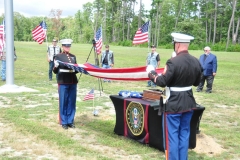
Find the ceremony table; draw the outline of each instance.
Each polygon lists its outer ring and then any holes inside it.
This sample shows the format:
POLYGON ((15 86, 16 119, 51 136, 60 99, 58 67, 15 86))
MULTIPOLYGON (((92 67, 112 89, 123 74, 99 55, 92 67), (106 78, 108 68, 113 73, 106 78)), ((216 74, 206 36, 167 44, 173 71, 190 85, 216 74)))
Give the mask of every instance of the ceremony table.
MULTIPOLYGON (((110 95, 110 98, 114 105, 115 110, 116 114, 116 121, 114 131, 116 134, 130 138, 144 144, 148 144, 151 147, 157 148, 161 151, 164 151, 163 140, 162 114, 159 111, 159 101, 157 100, 154 101, 135 98, 125 98, 121 96, 115 95, 110 95)), ((196 105, 196 108, 192 109, 194 110, 191 122, 190 134, 189 149, 192 149, 196 147, 196 135, 199 130, 199 126, 202 115, 205 109, 206 108, 200 105, 196 105)))

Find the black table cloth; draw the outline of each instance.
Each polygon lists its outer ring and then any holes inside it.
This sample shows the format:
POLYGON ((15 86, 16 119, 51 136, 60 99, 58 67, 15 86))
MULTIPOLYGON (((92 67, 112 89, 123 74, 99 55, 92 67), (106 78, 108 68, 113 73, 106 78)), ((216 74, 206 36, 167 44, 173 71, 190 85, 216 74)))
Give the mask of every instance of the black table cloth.
MULTIPOLYGON (((134 98, 125 98, 121 96, 115 95, 110 95, 110 98, 113 102, 116 114, 116 121, 114 131, 116 134, 124 136, 135 140, 141 143, 145 144, 149 144, 149 146, 156 148, 164 152, 163 142, 162 119, 162 115, 160 114, 158 109, 159 105, 159 101, 152 101, 134 98), (141 116, 134 120, 134 112, 128 109, 133 105, 142 108, 143 112, 142 117, 141 116), (142 128, 140 127, 135 130, 130 124, 131 118, 133 123, 131 124, 138 126, 142 125, 142 128)), ((196 135, 199 129, 199 126, 202 114, 205 109, 206 108, 200 105, 196 105, 196 108, 193 109, 194 111, 191 121, 189 148, 192 149, 196 147, 196 135)))

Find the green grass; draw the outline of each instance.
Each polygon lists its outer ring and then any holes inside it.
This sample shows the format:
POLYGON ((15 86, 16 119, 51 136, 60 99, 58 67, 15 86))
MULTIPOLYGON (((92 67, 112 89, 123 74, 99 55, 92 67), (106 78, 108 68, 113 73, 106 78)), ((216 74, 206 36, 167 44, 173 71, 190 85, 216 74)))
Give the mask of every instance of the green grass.
MULTIPOLYGON (((110 107, 106 104, 111 101, 108 95, 115 95, 121 90, 143 91, 146 88, 147 82, 131 82, 115 81, 111 83, 102 83, 104 95, 100 96, 98 90, 99 86, 96 78, 85 75, 81 75, 78 85, 78 98, 83 99, 84 95, 88 93, 93 86, 96 91, 95 106, 103 106, 102 112, 100 112, 99 117, 92 116, 92 101, 77 101, 77 111, 75 121, 77 127, 75 132, 64 132, 57 123, 58 109, 57 87, 55 79, 51 82, 48 81, 48 63, 46 57, 46 44, 39 45, 34 42, 15 42, 18 59, 14 64, 14 84, 38 90, 40 92, 28 93, 4 93, 0 94, 1 107, 0 122, 6 124, 12 124, 15 131, 29 137, 37 137, 35 142, 47 141, 49 149, 56 147, 68 157, 75 156, 82 159, 119 159, 137 156, 138 159, 163 159, 164 153, 155 149, 118 135, 114 134, 115 119, 115 115, 106 115, 110 107), (91 148, 91 145, 100 146, 99 149, 91 148), (81 136, 78 140, 75 136, 81 136)), ((240 99, 239 92, 240 86, 239 82, 240 72, 240 54, 235 52, 213 52, 218 58, 218 71, 214 81, 213 90, 213 94, 198 93, 194 91, 195 97, 198 103, 206 107, 201 121, 200 130, 205 134, 214 138, 226 151, 216 156, 210 157, 204 154, 199 154, 189 150, 189 160, 209 160, 236 159, 240 158, 240 117, 240 99)), ((110 50, 114 50, 115 64, 115 68, 144 66, 148 50, 148 48, 110 46, 110 50)), ((78 63, 82 64, 86 62, 89 55, 88 62, 94 64, 94 53, 89 54, 91 49, 92 44, 73 44, 70 52, 76 55, 78 63)), ((164 67, 166 61, 171 55, 172 50, 168 49, 156 49, 160 53, 161 61, 161 67, 164 67)), ((31 155, 14 156, 11 152, 0 154, 1 159, 31 159, 31 155)), ((191 54, 198 58, 202 53, 202 51, 190 51, 191 54)), ((11 144, 4 141, 0 145, 0 149, 11 144)), ((0 82, 0 86, 4 85, 4 82, 0 82)))

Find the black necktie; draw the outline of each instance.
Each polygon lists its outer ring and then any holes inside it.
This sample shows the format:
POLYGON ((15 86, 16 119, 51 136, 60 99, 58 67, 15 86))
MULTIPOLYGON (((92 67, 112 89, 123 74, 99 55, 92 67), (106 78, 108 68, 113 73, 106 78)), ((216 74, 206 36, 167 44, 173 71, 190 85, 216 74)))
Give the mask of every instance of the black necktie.
POLYGON ((55 46, 54 48, 54 57, 55 55, 55 46))
POLYGON ((207 56, 205 53, 204 58, 204 62, 206 60, 207 56))

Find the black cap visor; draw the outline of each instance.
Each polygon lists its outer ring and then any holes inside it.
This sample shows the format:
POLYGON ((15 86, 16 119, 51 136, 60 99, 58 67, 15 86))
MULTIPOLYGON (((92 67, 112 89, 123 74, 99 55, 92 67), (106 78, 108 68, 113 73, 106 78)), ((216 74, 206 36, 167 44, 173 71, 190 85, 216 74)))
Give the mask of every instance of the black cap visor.
POLYGON ((71 47, 71 44, 62 44, 62 46, 69 47, 71 47))

